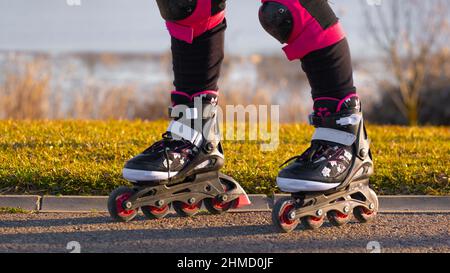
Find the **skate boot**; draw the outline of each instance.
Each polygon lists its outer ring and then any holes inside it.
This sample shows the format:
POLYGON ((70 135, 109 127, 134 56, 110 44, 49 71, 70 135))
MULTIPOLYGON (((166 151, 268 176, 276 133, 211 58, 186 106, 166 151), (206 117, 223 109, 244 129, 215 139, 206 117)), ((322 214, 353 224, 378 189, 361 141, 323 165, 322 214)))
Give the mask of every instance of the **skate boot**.
POLYGON ((200 107, 194 108, 188 106, 182 105, 177 106, 177 110, 170 109, 170 115, 173 120, 169 126, 167 132, 163 134, 162 139, 151 146, 142 153, 127 162, 123 170, 123 177, 132 182, 148 182, 173 183, 181 178, 198 173, 203 173, 220 170, 224 164, 224 157, 216 125, 215 108, 212 104, 201 103, 200 107), (201 110, 203 110, 203 117, 199 118, 198 115, 202 115, 201 110))
POLYGON ((217 121, 217 106, 199 97, 195 99, 193 104, 185 105, 179 105, 170 109, 171 122, 167 131, 159 141, 137 156, 127 162, 123 170, 123 177, 134 184, 134 188, 121 187, 111 194, 108 205, 111 216, 117 221, 128 221, 134 218, 139 207, 148 218, 154 219, 166 216, 171 205, 180 216, 193 216, 198 212, 202 204, 213 214, 219 214, 228 210, 250 204, 248 197, 240 185, 233 179, 219 172, 224 164, 224 156, 221 144, 217 121))
POLYGON ((323 223, 326 216, 333 225, 341 226, 351 220, 352 213, 361 222, 367 222, 373 220, 378 210, 378 200, 374 191, 369 188, 369 178, 373 173, 373 164, 368 139, 363 120, 360 100, 355 93, 343 99, 323 98, 316 99, 314 105, 314 112, 310 117, 310 123, 316 127, 311 146, 301 155, 288 160, 285 164, 290 163, 287 167, 281 170, 277 178, 277 184, 281 190, 292 194, 292 196, 278 201, 274 208, 272 218, 275 225, 285 232, 289 232, 296 228, 300 220, 306 228, 312 229, 319 228, 323 223))

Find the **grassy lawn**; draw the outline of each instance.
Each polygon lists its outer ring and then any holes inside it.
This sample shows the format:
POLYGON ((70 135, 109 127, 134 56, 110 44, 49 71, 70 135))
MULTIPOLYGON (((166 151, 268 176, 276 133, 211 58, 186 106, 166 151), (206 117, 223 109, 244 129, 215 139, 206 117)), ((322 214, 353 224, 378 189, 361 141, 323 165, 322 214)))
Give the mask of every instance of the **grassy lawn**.
MULTIPOLYGON (((166 122, 118 121, 0 121, 0 193, 21 194, 106 195, 117 186, 128 183, 121 178, 121 170, 125 161, 143 150, 160 138, 161 133, 166 129, 166 122)), ((376 169, 371 181, 374 188, 379 194, 417 194, 446 195, 450 194, 449 172, 450 166, 450 127, 432 127, 414 128, 383 126, 369 126, 376 169)), ((261 193, 270 194, 278 191, 274 182, 280 164, 290 157, 298 154, 307 148, 313 129, 306 125, 281 125, 279 150, 271 152, 262 152, 257 142, 224 142, 227 161, 224 173, 229 174, 239 181, 249 193, 261 193)))

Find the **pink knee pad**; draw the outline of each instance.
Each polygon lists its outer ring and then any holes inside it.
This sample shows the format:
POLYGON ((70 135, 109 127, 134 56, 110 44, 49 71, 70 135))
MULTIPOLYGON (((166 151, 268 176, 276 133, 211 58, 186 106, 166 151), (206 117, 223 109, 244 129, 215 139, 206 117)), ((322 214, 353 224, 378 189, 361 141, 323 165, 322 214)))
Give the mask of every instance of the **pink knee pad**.
POLYGON ((174 22, 170 21, 166 21, 166 25, 171 36, 191 44, 195 38, 201 35, 207 31, 212 29, 221 23, 222 23, 225 17, 225 11, 222 11, 214 15, 211 14, 211 0, 198 0, 197 6, 191 16, 185 19, 174 22))
POLYGON ((320 24, 308 11, 300 2, 299 0, 262 0, 262 3, 271 2, 275 2, 283 5, 288 8, 292 14, 294 22, 293 23, 293 29, 286 46, 283 49, 288 59, 292 61, 293 60, 300 59, 312 52, 335 44, 345 38, 345 34, 341 25, 339 22, 328 28, 324 29, 320 24))

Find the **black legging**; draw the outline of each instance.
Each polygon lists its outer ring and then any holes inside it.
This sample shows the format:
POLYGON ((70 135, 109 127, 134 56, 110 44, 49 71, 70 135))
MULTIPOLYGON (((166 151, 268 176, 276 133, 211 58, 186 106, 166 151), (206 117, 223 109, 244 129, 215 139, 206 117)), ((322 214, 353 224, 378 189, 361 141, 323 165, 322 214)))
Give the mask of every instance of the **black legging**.
MULTIPOLYGON (((177 90, 184 92, 191 95, 200 91, 207 90, 218 90, 218 82, 221 70, 221 66, 224 56, 224 35, 226 27, 226 21, 212 30, 195 39, 193 44, 189 44, 172 37, 173 66, 175 78, 174 84, 177 90)), ((353 75, 350 52, 347 40, 345 39, 340 42, 329 47, 310 53, 301 60, 303 69, 307 76, 312 89, 312 96, 314 99, 320 97, 331 97, 341 99, 351 93, 356 92, 353 82, 353 75)), ((176 95, 172 95, 172 99, 175 104, 183 104, 188 102, 185 96, 176 95)))
MULTIPOLYGON (((226 28, 226 21, 213 29, 196 38, 192 44, 181 41, 173 37, 171 38, 174 76, 174 85, 178 91, 181 91, 190 95, 207 90, 218 90, 218 82, 222 64, 224 57, 224 36, 226 28)), ((175 104, 186 104, 190 100, 185 96, 172 94, 172 102, 175 104)))

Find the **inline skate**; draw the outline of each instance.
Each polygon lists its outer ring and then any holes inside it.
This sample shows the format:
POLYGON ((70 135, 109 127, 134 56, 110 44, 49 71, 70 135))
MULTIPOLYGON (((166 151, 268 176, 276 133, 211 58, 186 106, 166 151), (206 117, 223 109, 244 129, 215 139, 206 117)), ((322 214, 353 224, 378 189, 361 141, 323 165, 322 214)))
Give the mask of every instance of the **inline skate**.
POLYGON ((162 140, 154 144, 141 154, 128 161, 123 170, 123 177, 133 183, 133 188, 121 187, 112 192, 108 201, 108 210, 113 220, 125 222, 132 220, 138 213, 139 207, 147 218, 152 219, 164 218, 169 212, 171 205, 179 216, 186 217, 193 216, 198 213, 203 203, 208 211, 213 214, 221 214, 231 209, 249 205, 250 201, 244 190, 234 179, 219 172, 224 164, 224 156, 217 121, 217 109, 216 100, 208 101, 198 96, 190 105, 179 105, 170 109, 169 113, 172 120, 162 140))
POLYGON ((306 229, 317 229, 322 226, 326 217, 333 226, 341 226, 349 222, 353 214, 358 221, 363 223, 372 221, 376 217, 379 207, 377 195, 369 186, 369 178, 373 173, 373 165, 371 152, 369 148, 369 141, 365 127, 361 110, 361 102, 355 93, 341 100, 324 98, 315 99, 314 112, 310 117, 310 124, 315 126, 316 130, 312 139, 312 146, 301 155, 288 160, 284 165, 292 161, 287 167, 281 170, 277 178, 278 187, 285 192, 291 193, 290 197, 282 198, 275 203, 272 213, 272 220, 275 226, 282 232, 292 232, 301 222, 306 229))

